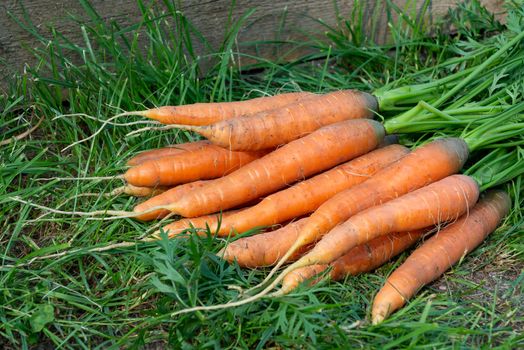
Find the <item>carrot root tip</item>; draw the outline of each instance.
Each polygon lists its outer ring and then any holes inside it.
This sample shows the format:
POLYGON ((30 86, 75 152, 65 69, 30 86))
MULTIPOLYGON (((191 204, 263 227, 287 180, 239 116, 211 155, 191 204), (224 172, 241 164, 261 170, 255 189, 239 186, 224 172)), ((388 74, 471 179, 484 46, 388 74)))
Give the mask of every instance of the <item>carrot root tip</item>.
POLYGON ((227 260, 226 257, 226 247, 225 247, 221 249, 215 254, 216 256, 225 260, 227 260))
POLYGON ((380 303, 378 304, 374 304, 372 308, 372 314, 371 316, 373 325, 376 325, 382 322, 390 315, 391 305, 390 303, 380 303))
POLYGON ((377 325, 384 321, 385 317, 385 315, 381 314, 377 314, 372 316, 372 323, 373 325, 377 325))

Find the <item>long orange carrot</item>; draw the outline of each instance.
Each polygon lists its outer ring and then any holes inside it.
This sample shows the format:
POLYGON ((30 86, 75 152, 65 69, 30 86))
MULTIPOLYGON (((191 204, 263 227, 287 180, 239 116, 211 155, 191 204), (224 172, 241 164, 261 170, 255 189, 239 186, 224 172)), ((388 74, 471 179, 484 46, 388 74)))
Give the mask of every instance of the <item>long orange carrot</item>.
MULTIPOLYGON (((241 238, 232 242, 223 249, 217 255, 230 262, 236 260, 239 265, 243 267, 247 267, 251 268, 269 266, 274 265, 287 250, 298 235, 300 230, 306 222, 307 218, 302 219, 292 222, 276 230, 262 233, 247 237, 241 238)), ((304 253, 300 250, 297 255, 304 253)), ((293 256, 288 260, 293 260, 293 256)))
POLYGON ((138 115, 153 119, 165 124, 202 125, 208 125, 220 121, 261 112, 281 107, 305 98, 315 96, 315 94, 306 92, 297 92, 293 93, 286 93, 268 97, 262 97, 244 101, 232 102, 206 103, 198 103, 186 105, 174 106, 165 106, 142 111, 127 112, 120 114, 120 116, 131 115, 138 115))
POLYGON ((420 247, 414 251, 402 265, 392 273, 374 299, 372 310, 372 322, 376 324, 381 322, 390 314, 401 307, 422 287, 440 276, 448 269, 465 255, 474 249, 495 229, 502 219, 509 211, 511 203, 507 193, 500 191, 491 191, 470 211, 456 222, 448 226, 427 241, 420 247))
POLYGON ((312 250, 293 265, 298 267, 321 263, 329 263, 341 256, 356 245, 362 244, 378 236, 395 232, 410 231, 455 220, 475 205, 478 198, 479 192, 478 184, 473 178, 463 175, 453 175, 381 205, 370 208, 355 215, 345 222, 337 226, 321 239, 312 250))
POLYGON ((371 95, 353 90, 342 90, 305 99, 277 109, 252 115, 231 119, 205 126, 189 126, 179 125, 182 129, 194 131, 205 137, 213 143, 232 150, 244 151, 274 148, 304 136, 323 126, 350 119, 363 118, 370 118, 377 107, 376 99, 371 95))
MULTIPOLYGON (((293 186, 275 193, 263 199, 260 203, 226 218, 221 223, 218 235, 225 236, 235 232, 241 233, 257 226, 268 226, 278 224, 305 215, 314 211, 324 202, 339 192, 365 181, 378 171, 409 153, 406 147, 399 145, 392 145, 375 150, 309 179, 302 181, 293 186)), ((213 233, 218 228, 212 227, 213 233)))
MULTIPOLYGON (((312 265, 297 269, 286 275, 282 282, 282 293, 286 294, 296 288, 299 284, 308 279, 318 275, 331 268, 327 276, 332 280, 338 280, 350 275, 355 275, 373 270, 382 265, 398 254, 410 247, 420 239, 426 230, 417 230, 410 232, 402 232, 378 237, 368 242, 353 248, 344 255, 329 264, 320 264, 312 265)), ((312 284, 316 284, 320 279, 312 281, 312 284)))
POLYGON ((384 130, 381 124, 373 120, 365 119, 357 119, 334 124, 320 129, 309 135, 294 141, 246 165, 234 172, 226 176, 215 180, 208 185, 196 190, 192 191, 179 200, 164 207, 184 217, 193 217, 221 211, 237 206, 277 190, 292 183, 368 152, 376 147, 384 137, 384 130))
MULTIPOLYGON (((213 227, 222 220, 234 214, 240 210, 238 209, 236 210, 232 210, 221 213, 217 213, 198 217, 199 218, 184 218, 164 226, 161 230, 167 234, 170 238, 181 233, 186 230, 191 228, 195 228, 200 235, 201 232, 204 236, 206 228, 210 228, 211 235, 215 233, 211 228, 213 227)), ((160 238, 160 230, 151 235, 149 239, 154 240, 160 238)))
POLYGON ((175 185, 200 180, 212 179, 226 175, 232 172, 267 153, 267 151, 247 152, 234 152, 212 144, 208 144, 200 148, 173 155, 145 161, 140 164, 128 169, 124 175, 124 179, 130 184, 143 187, 166 186, 175 185))
POLYGON ((149 150, 141 152, 133 157, 127 161, 127 165, 132 166, 138 165, 146 161, 150 160, 157 159, 167 156, 171 156, 190 151, 201 149, 208 146, 210 142, 206 140, 191 142, 173 145, 172 146, 149 150))
MULTIPOLYGON (((325 236, 306 254, 283 270, 263 291, 238 303, 246 303, 263 297, 273 288, 289 273, 298 268, 316 264, 327 264, 338 258, 357 245, 362 244, 376 237, 396 232, 410 231, 453 220, 457 218, 473 206, 478 197, 479 191, 478 185, 474 179, 464 175, 453 175, 381 205, 376 206, 355 215, 343 224, 336 227, 325 236)), ((283 291, 274 292, 274 296, 281 295, 283 291)), ((288 252, 280 261, 287 259, 288 252)))
POLYGON ((437 140, 422 146, 416 149, 393 164, 378 172, 371 179, 337 194, 319 207, 310 217, 298 238, 288 252, 269 274, 264 282, 268 280, 291 254, 300 247, 314 242, 319 239, 326 233, 337 225, 359 212, 376 205, 380 204, 427 185, 459 171, 468 157, 468 147, 462 139, 456 138, 446 138, 437 140))
MULTIPOLYGON (((139 204, 134 207, 134 213, 140 213, 145 212, 153 208, 168 205, 169 203, 177 201, 189 192, 194 189, 203 187, 208 181, 197 181, 177 186, 145 201, 139 204)), ((160 209, 148 212, 135 217, 137 219, 143 221, 148 221, 165 217, 171 212, 165 209, 160 209)))

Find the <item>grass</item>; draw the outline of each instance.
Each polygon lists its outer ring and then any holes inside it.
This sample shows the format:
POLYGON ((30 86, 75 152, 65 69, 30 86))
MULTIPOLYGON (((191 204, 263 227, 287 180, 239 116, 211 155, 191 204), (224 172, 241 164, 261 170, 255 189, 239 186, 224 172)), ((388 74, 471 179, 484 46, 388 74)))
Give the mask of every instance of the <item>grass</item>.
MULTIPOLYGON (((90 210, 130 208, 137 200, 125 197, 79 196, 88 192, 105 193, 118 186, 118 181, 42 181, 50 177, 112 176, 122 171, 126 159, 141 150, 195 139, 190 133, 147 132, 134 137, 125 137, 135 126, 109 126, 93 138, 62 152, 65 147, 94 133, 102 123, 82 117, 53 118, 64 113, 86 113, 104 120, 116 112, 159 105, 243 99, 286 91, 324 91, 341 88, 375 89, 395 79, 422 80, 447 73, 432 68, 456 53, 457 48, 470 53, 479 49, 474 42, 501 28, 489 15, 474 5, 463 5, 449 17, 464 29, 452 37, 439 31, 439 26, 428 28, 408 12, 392 25, 394 43, 381 47, 365 36, 358 9, 337 28, 328 28, 328 44, 311 39, 312 54, 293 62, 277 63, 258 58, 252 65, 239 69, 231 58, 248 56, 235 45, 235 34, 249 19, 250 11, 227 29, 222 47, 212 49, 170 1, 164 1, 164 10, 138 2, 144 13, 143 21, 125 29, 114 23, 104 23, 87 1, 81 1, 90 20, 70 19, 84 34, 84 43, 73 44, 56 31, 34 51, 40 63, 12 81, 8 92, 0 98, 0 125, 7 138, 15 136, 45 115, 44 123, 29 137, 0 148, 0 260, 0 345, 4 348, 142 348, 155 345, 177 348, 317 348, 517 348, 523 346, 522 284, 524 277, 521 200, 521 177, 511 185, 516 206, 509 218, 485 243, 437 281, 422 290, 410 304, 379 326, 369 324, 369 311, 372 298, 390 272, 406 258, 405 253, 372 273, 298 290, 288 296, 216 312, 169 316, 172 312, 191 305, 223 303, 239 295, 232 285, 248 288, 262 279, 267 271, 248 271, 222 261, 214 255, 227 241, 211 237, 168 240, 106 249, 109 244, 134 240, 151 227, 131 220, 106 221, 52 214, 12 200, 13 196, 63 210, 90 210), (198 60, 192 44, 199 39, 208 50, 198 60), (138 32, 148 38, 145 50, 137 47, 138 32), (426 72, 417 77, 413 71, 426 72), (435 36, 427 37, 431 28, 435 36)), ((24 19, 15 19, 38 38, 39 30, 24 19)), ((390 6, 391 14, 403 10, 390 6)))

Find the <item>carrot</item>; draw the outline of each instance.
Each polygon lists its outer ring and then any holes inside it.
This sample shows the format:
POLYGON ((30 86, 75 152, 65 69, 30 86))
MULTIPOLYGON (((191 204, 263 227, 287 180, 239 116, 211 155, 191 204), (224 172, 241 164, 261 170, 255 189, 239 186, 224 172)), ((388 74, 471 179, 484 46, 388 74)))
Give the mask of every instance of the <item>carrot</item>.
MULTIPOLYGON (((257 267, 270 266, 276 263, 281 256, 285 253, 293 241, 297 237, 300 230, 306 222, 307 218, 303 218, 292 222, 277 230, 262 233, 247 237, 241 238, 232 242, 219 252, 217 255, 230 262, 236 261, 242 267, 256 268, 257 267)), ((302 254, 301 250, 297 255, 302 254)), ((290 261, 294 258, 290 256, 290 261)))
POLYGON ((341 256, 356 245, 362 244, 376 237, 394 232, 400 232, 414 230, 458 219, 464 213, 477 202, 479 190, 477 182, 473 178, 463 175, 453 175, 448 177, 381 205, 370 208, 355 215, 345 222, 337 226, 321 239, 309 253, 292 265, 298 267, 321 263, 329 263, 341 256))
POLYGON ((433 141, 416 149, 393 164, 378 172, 371 178, 361 184, 339 193, 321 205, 309 218, 300 235, 288 252, 268 275, 263 283, 267 281, 295 250, 304 245, 312 243, 320 238, 326 233, 340 223, 345 221, 355 214, 363 210, 388 201, 434 182, 459 171, 468 157, 468 147, 462 139, 456 138, 447 138, 433 141))
POLYGON ((177 200, 185 195, 190 191, 194 189, 203 187, 208 181, 196 181, 193 182, 177 186, 145 201, 143 203, 139 204, 134 207, 134 212, 137 213, 148 212, 136 216, 135 218, 142 221, 148 221, 165 217, 171 212, 165 209, 160 209, 147 212, 150 209, 166 205, 177 200))
MULTIPOLYGON (((301 282, 318 275, 331 268, 328 274, 329 279, 334 280, 338 280, 350 275, 355 275, 373 270, 382 265, 398 254, 407 249, 421 238, 426 230, 417 230, 410 232, 402 232, 378 237, 368 242, 353 248, 344 255, 329 264, 320 264, 312 265, 297 269, 286 275, 283 280, 282 285, 282 293, 286 294, 297 287, 301 282)), ((315 284, 321 279, 317 279, 311 283, 315 284)))
MULTIPOLYGON (((463 175, 453 175, 383 204, 368 209, 353 216, 342 225, 337 226, 319 241, 312 250, 282 271, 278 277, 261 292, 256 295, 259 299, 265 295, 290 272, 301 267, 317 264, 326 264, 333 261, 355 246, 366 242, 378 236, 396 232, 411 231, 457 218, 476 202, 479 192, 478 184, 473 178, 463 175)), ((276 267, 281 266, 289 254, 296 250, 290 249, 281 259, 276 267)), ((295 244, 291 247, 301 247, 305 244, 299 245, 295 244)), ((278 291, 273 295, 281 295, 282 291, 278 291)), ((302 238, 303 230, 297 241, 302 238)), ((309 224, 311 216, 305 226, 309 224)), ((255 296, 250 297, 256 300, 255 296)))
POLYGON ((382 125, 376 121, 364 119, 346 121, 322 128, 307 136, 292 142, 246 165, 234 172, 226 176, 215 180, 208 185, 188 193, 183 197, 164 208, 186 217, 193 217, 226 210, 275 191, 287 185, 368 152, 376 147, 384 137, 384 131, 382 125))
POLYGON ((170 156, 161 157, 161 158, 148 160, 127 170, 123 178, 129 183, 135 186, 148 187, 152 187, 160 185, 167 186, 180 184, 198 180, 212 179, 226 175, 236 170, 242 166, 264 155, 268 151, 246 152, 234 152, 212 144, 208 144, 203 147, 170 156))
POLYGON ((377 107, 376 99, 371 95, 353 90, 342 90, 302 100, 280 108, 243 117, 226 120, 205 126, 192 126, 178 125, 182 129, 194 131, 208 139, 214 144, 236 151, 249 151, 273 148, 282 145, 306 135, 323 126, 350 119, 363 118, 371 118, 377 107))
POLYGON ((138 111, 126 112, 118 115, 117 117, 129 115, 137 115, 156 120, 161 123, 166 124, 205 125, 211 124, 220 121, 256 113, 281 107, 308 97, 316 96, 315 94, 306 92, 295 92, 293 93, 286 93, 268 97, 262 97, 244 101, 211 103, 198 103, 186 105, 174 106, 165 106, 142 111, 138 111))
POLYGON ((201 141, 191 142, 173 145, 172 146, 144 151, 135 156, 128 160, 127 165, 132 166, 138 165, 146 161, 150 160, 157 159, 167 156, 171 156, 186 152, 187 151, 192 151, 201 149, 207 147, 210 143, 209 141, 203 140, 201 141))
POLYGON ((314 211, 324 202, 337 193, 366 180, 376 172, 397 160, 409 152, 406 147, 399 145, 391 145, 384 148, 373 151, 311 178, 298 183, 291 187, 275 193, 265 198, 259 203, 225 219, 221 222, 220 229, 212 227, 213 232, 217 231, 219 236, 227 236, 235 231, 240 233, 257 226, 268 226, 278 224, 305 215, 314 211))
MULTIPOLYGON (((191 228, 196 228, 198 233, 202 233, 202 230, 206 230, 216 225, 222 220, 234 214, 239 211, 238 209, 236 210, 232 210, 221 213, 217 213, 198 217, 199 218, 185 218, 174 222, 164 226, 161 230, 167 234, 170 239, 175 235, 181 234, 183 232, 191 228)), ((160 230, 150 235, 150 240, 160 239, 160 230)), ((211 228, 210 231, 213 235, 215 233, 211 228)))
POLYGON ((428 283, 436 279, 465 255, 477 247, 497 226, 509 211, 512 202, 504 191, 489 191, 474 208, 454 223, 449 225, 414 251, 402 265, 395 270, 375 297, 372 308, 372 322, 376 324, 381 322, 393 312, 401 307, 421 288, 428 283))

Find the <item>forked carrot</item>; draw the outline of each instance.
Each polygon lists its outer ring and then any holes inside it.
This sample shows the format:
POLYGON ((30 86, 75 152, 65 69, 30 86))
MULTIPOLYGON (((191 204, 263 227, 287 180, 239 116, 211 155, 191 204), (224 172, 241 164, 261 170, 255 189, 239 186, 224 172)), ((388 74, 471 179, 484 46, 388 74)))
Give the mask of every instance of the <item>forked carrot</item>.
POLYGON ((405 262, 392 273, 374 299, 372 310, 372 322, 376 324, 381 322, 393 312, 401 307, 421 288, 428 283, 436 279, 465 255, 476 248, 497 226, 509 211, 511 203, 508 195, 502 191, 490 191, 485 196, 476 206, 457 221, 449 225, 428 240, 411 254, 405 262))
MULTIPOLYGON (((320 264, 312 265, 297 269, 286 275, 283 280, 281 289, 282 293, 286 294, 293 290, 302 282, 315 276, 322 274, 326 270, 331 269, 328 273, 328 278, 332 280, 338 280, 350 275, 355 275, 373 270, 379 267, 417 242, 427 230, 415 230, 417 231, 395 233, 388 235, 378 237, 368 242, 353 248, 344 255, 329 264, 320 264)), ((312 280, 312 284, 316 284, 320 279, 312 280)))
POLYGON ((399 145, 391 145, 363 155, 339 166, 308 179, 300 182, 293 186, 275 193, 266 197, 259 203, 224 219, 220 224, 220 229, 212 227, 213 232, 217 231, 219 236, 225 236, 246 231, 257 226, 269 226, 285 222, 313 212, 324 202, 336 194, 366 180, 378 171, 409 153, 406 147, 399 145))
POLYGON ((177 201, 170 204, 163 208, 185 217, 194 217, 225 210, 235 207, 273 192, 296 181, 300 180, 368 152, 376 147, 384 137, 384 130, 381 124, 373 120, 367 119, 356 119, 342 122, 324 127, 302 138, 289 143, 258 159, 242 167, 233 173, 213 181, 208 185, 188 193, 177 201))
POLYGON ((245 152, 239 152, 231 151, 215 145, 207 144, 205 146, 170 156, 166 156, 156 159, 147 160, 127 170, 123 177, 129 183, 135 186, 145 187, 164 186, 170 186, 200 180, 212 179, 226 175, 236 170, 246 164, 265 155, 269 151, 245 152))
POLYGON ((183 143, 157 149, 153 149, 141 152, 133 157, 127 161, 127 165, 131 166, 135 166, 149 160, 158 159, 167 156, 171 156, 176 155, 182 153, 186 151, 191 151, 201 149, 208 146, 210 142, 206 140, 202 140, 200 141, 183 143))
POLYGON ((274 148, 304 136, 324 126, 349 119, 368 118, 373 117, 373 111, 377 110, 377 101, 372 95, 354 90, 342 90, 305 99, 283 107, 247 116, 227 120, 204 126, 175 125, 182 129, 194 131, 208 139, 214 144, 236 151, 248 151, 274 148))
POLYGON ((165 106, 142 111, 134 111, 122 113, 115 117, 133 115, 137 115, 156 120, 161 123, 166 124, 201 125, 208 125, 220 121, 256 113, 281 107, 308 97, 315 96, 313 93, 303 92, 295 92, 293 93, 284 93, 273 96, 256 98, 244 101, 230 102, 206 103, 198 103, 186 105, 174 106, 165 106))

